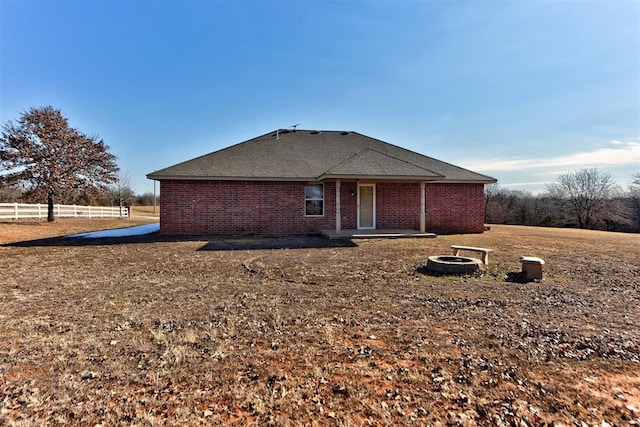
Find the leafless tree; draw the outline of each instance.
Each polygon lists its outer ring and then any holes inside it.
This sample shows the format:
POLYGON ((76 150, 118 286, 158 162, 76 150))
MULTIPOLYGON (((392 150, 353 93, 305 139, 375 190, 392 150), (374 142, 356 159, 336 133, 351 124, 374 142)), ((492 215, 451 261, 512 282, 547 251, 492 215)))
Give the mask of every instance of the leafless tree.
POLYGON ((150 192, 146 192, 144 193, 136 196, 135 199, 136 204, 142 206, 153 206, 154 204, 154 193, 150 192))
POLYGON ((113 155, 108 152, 108 146, 96 136, 89 136, 69 126, 68 121, 59 110, 48 106, 39 108, 33 108, 23 113, 17 122, 9 121, 4 125, 0 139, 0 181, 7 185, 21 183, 27 189, 27 193, 35 194, 46 198, 48 206, 48 221, 54 221, 53 200, 71 189, 76 190, 95 188, 101 188, 114 181, 118 169, 113 155))
POLYGON ((493 184, 488 184, 484 186, 485 206, 485 223, 489 223, 494 222, 496 215, 491 213, 493 212, 492 206, 495 196, 500 192, 500 187, 498 183, 491 183, 493 184))
POLYGON ((568 200, 571 210, 571 215, 580 228, 593 228, 606 219, 611 200, 618 188, 615 182, 609 173, 600 171, 595 168, 588 168, 559 175, 553 183, 546 185, 550 196, 568 200))
POLYGON ((22 195, 22 191, 18 185, 14 184, 15 185, 0 185, 0 203, 12 202, 16 202, 20 199, 22 195))
POLYGON ((632 216, 638 231, 640 231, 640 171, 632 175, 632 182, 629 188, 629 194, 631 201, 632 212, 632 216))
POLYGON ((120 208, 120 216, 123 217, 123 208, 131 205, 135 196, 133 191, 131 188, 131 180, 129 174, 120 170, 116 174, 113 184, 109 188, 108 195, 109 193, 109 204, 121 207, 120 208))

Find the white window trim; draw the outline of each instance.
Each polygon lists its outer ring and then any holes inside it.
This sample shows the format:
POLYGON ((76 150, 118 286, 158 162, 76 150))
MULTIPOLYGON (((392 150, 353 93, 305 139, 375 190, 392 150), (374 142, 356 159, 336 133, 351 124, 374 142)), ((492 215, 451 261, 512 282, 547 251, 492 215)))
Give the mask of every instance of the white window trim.
POLYGON ((368 230, 375 230, 377 226, 377 218, 376 195, 376 183, 358 183, 357 188, 357 205, 356 209, 357 213, 357 229, 368 230), (373 201, 372 199, 373 207, 372 217, 373 223, 373 227, 361 227, 360 222, 360 191, 361 187, 372 187, 373 191, 373 201))
POLYGON ((324 183, 308 183, 305 185, 304 202, 303 209, 305 217, 314 218, 324 217, 325 213, 325 187, 324 183), (311 215, 307 214, 307 201, 312 201, 314 200, 318 200, 322 201, 322 214, 318 215, 311 215), (306 188, 311 185, 320 185, 322 188, 322 198, 307 198, 306 193, 306 188))

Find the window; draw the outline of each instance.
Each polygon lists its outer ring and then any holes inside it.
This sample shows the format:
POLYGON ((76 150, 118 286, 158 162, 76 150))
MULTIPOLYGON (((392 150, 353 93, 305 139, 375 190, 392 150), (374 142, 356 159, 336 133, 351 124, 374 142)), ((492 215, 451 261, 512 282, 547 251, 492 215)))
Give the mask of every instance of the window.
POLYGON ((310 184, 305 187, 305 216, 324 216, 324 189, 323 184, 310 184))

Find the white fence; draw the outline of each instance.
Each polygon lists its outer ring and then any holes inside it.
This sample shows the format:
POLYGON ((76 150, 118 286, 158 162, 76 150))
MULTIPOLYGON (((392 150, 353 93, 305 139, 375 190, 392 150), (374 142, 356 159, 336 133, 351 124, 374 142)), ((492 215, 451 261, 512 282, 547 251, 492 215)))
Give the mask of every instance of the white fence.
MULTIPOLYGON (((129 218, 129 209, 126 207, 103 207, 91 206, 69 205, 62 205, 54 204, 54 215, 57 217, 71 217, 94 218, 129 218)), ((47 218, 48 210, 48 206, 45 204, 4 203, 0 203, 0 219, 8 219, 47 218)))

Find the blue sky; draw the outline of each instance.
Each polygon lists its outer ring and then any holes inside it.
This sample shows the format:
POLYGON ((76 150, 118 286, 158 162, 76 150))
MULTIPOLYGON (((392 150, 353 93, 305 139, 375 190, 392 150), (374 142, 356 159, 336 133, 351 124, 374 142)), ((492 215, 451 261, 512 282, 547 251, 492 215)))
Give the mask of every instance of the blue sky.
POLYGON ((609 172, 625 188, 634 172, 640 172, 640 1, 152 1, 60 1, 0 0, 0 122, 15 119, 27 108, 51 105, 61 110, 75 128, 103 137, 138 193, 153 191, 153 183, 144 177, 147 173, 298 122, 303 129, 352 130, 498 178, 501 187, 538 192, 561 173, 591 166, 609 172))

